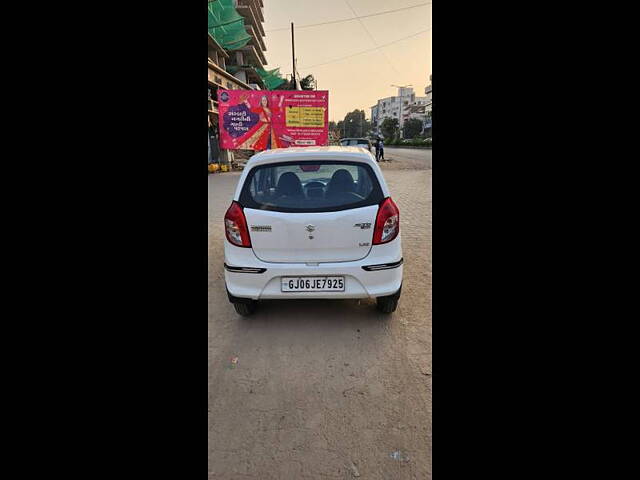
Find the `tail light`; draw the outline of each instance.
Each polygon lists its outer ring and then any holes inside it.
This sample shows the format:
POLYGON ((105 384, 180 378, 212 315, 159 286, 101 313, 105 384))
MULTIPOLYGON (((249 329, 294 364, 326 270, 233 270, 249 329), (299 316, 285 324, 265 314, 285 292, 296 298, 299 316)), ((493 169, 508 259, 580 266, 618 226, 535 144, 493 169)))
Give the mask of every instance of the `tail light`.
POLYGON ((399 212, 398 208, 391 198, 387 197, 380 205, 377 215, 374 233, 373 236, 373 243, 374 245, 387 243, 396 238, 399 232, 399 212))
POLYGON ((240 204, 234 201, 233 201, 226 213, 224 218, 225 226, 225 231, 227 240, 234 245, 241 247, 251 247, 251 243, 246 220, 243 210, 240 204))

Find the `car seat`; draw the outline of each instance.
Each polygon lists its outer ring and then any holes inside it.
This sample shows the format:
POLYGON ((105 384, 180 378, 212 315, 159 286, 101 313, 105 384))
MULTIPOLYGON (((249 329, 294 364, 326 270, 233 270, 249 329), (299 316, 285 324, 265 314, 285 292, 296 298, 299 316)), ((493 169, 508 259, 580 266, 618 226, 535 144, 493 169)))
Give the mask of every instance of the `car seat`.
POLYGON ((276 191, 276 196, 279 197, 284 197, 282 196, 297 198, 303 198, 304 196, 302 187, 301 182, 299 178, 295 173, 289 172, 284 172, 280 177, 277 184, 276 191))

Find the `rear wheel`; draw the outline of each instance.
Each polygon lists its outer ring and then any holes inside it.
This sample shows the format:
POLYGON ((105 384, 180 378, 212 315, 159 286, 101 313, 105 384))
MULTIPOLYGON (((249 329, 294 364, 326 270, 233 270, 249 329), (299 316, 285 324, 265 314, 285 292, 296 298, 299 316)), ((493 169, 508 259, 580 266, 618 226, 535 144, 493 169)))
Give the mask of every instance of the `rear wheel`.
POLYGON ((396 310, 401 293, 402 289, 402 284, 399 289, 395 294, 387 296, 381 297, 376 298, 377 305, 377 309, 382 312, 386 314, 392 313, 396 310))
POLYGON ((237 313, 242 316, 248 316, 255 312, 256 308, 256 303, 258 302, 252 301, 249 303, 233 303, 233 305, 237 313))
POLYGON ((377 300, 377 309, 383 313, 389 314, 394 312, 396 310, 398 303, 398 297, 380 297, 375 300, 377 300))

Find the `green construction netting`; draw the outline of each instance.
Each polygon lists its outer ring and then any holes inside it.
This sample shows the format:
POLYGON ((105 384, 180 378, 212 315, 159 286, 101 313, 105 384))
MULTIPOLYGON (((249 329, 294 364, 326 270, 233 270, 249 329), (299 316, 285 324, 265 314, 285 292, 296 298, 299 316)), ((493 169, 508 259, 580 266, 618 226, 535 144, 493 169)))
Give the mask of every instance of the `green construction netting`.
POLYGON ((262 69, 255 67, 251 65, 227 65, 226 68, 227 72, 234 74, 241 70, 246 69, 250 69, 254 71, 262 80, 265 86, 269 90, 273 90, 286 81, 283 78, 279 77, 279 69, 275 69, 270 71, 266 71, 262 69))
POLYGON ((248 43, 251 37, 245 30, 244 19, 235 9, 233 4, 233 0, 213 0, 208 3, 208 32, 225 50, 233 50, 241 48, 248 43))
POLYGON ((267 89, 272 90, 276 89, 280 85, 285 82, 285 79, 281 78, 279 74, 279 67, 273 70, 267 71, 259 68, 255 68, 255 70, 262 79, 267 89))
MULTIPOLYGON (((213 0, 208 2, 208 33, 226 50, 234 50, 244 47, 252 37, 245 31, 244 18, 238 14, 233 4, 233 0, 213 0)), ((267 71, 260 68, 253 68, 263 81, 268 90, 274 90, 286 81, 279 75, 279 68, 267 71)), ((232 74, 245 67, 228 65, 226 68, 232 74)))
POLYGON ((229 73, 234 74, 241 70, 243 68, 242 66, 234 65, 227 65, 226 67, 226 71, 229 73))

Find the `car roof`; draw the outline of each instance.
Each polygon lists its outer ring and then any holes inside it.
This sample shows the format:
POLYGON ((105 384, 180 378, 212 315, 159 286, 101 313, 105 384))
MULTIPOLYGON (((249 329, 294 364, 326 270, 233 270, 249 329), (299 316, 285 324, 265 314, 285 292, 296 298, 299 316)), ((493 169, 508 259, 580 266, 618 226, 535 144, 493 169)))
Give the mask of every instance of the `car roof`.
POLYGON ((319 160, 352 161, 367 163, 375 162, 367 149, 360 147, 326 146, 328 147, 297 147, 273 149, 262 151, 250 158, 246 165, 247 168, 265 164, 301 160, 319 160))

